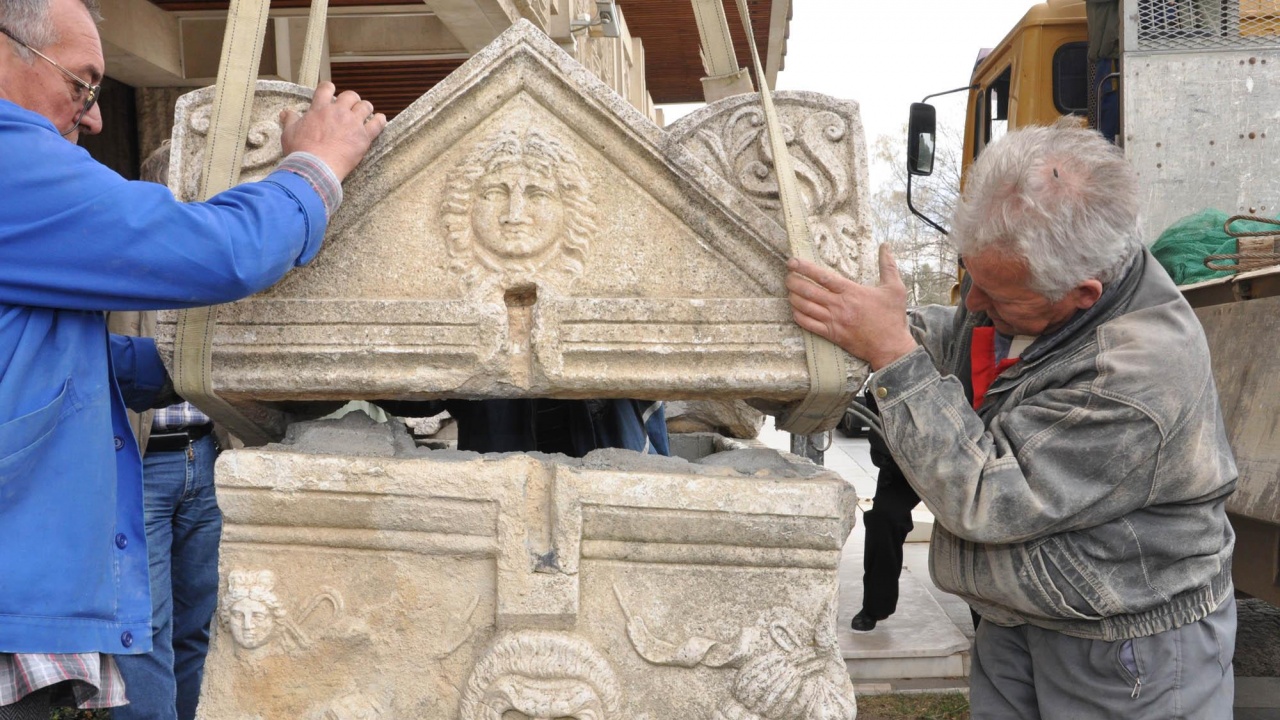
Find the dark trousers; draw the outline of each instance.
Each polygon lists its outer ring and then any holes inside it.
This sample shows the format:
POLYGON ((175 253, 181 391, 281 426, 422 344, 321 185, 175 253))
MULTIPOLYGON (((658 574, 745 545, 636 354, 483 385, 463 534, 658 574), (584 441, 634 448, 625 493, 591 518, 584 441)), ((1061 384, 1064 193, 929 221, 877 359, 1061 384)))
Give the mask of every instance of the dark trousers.
POLYGON ((52 694, 52 688, 43 688, 25 696, 22 700, 14 704, 0 706, 0 720, 49 720, 52 710, 51 700, 52 694))
MULTIPOLYGON (((865 533, 862 613, 876 620, 884 619, 895 613, 899 590, 899 579, 903 565, 903 546, 906 538, 913 528, 911 511, 921 501, 897 465, 884 441, 875 432, 869 434, 870 458, 879 471, 872 509, 865 512, 863 518, 865 533)), ((874 397, 868 388, 864 397, 867 407, 874 412, 879 412, 874 397)))
MULTIPOLYGON (((903 546, 906 538, 913 528, 911 511, 921 501, 891 458, 886 465, 876 464, 880 467, 873 507, 864 513, 863 520, 865 531, 864 564, 862 612, 878 621, 895 613, 898 598, 899 579, 903 565, 903 546)), ((873 448, 873 461, 878 460, 873 448)))

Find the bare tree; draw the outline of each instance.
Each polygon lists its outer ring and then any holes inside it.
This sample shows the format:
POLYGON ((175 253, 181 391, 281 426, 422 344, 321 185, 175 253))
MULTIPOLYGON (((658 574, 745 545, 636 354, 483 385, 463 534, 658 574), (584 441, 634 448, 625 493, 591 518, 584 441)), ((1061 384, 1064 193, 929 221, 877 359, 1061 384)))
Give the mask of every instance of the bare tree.
MULTIPOLYGON (((872 145, 872 162, 881 164, 890 169, 890 178, 875 189, 871 197, 871 216, 873 235, 878 242, 889 242, 898 260, 900 272, 907 286, 909 303, 915 305, 950 302, 950 290, 956 279, 957 261, 955 251, 944 235, 911 213, 906 202, 907 174, 906 173, 905 126, 899 136, 880 135, 872 145)), ((949 227, 951 215, 959 196, 962 138, 958 131, 942 126, 939 131, 933 176, 912 178, 912 199, 915 207, 944 227, 949 227)))

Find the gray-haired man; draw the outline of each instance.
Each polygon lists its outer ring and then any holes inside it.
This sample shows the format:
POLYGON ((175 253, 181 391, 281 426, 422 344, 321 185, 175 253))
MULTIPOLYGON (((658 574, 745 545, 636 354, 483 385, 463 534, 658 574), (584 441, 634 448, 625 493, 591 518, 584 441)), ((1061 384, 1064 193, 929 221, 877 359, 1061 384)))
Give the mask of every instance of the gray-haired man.
POLYGON ((1015 130, 987 149, 975 165, 951 232, 968 273, 962 307, 923 307, 907 315, 904 290, 888 248, 881 249, 879 286, 860 286, 812 264, 792 260, 788 284, 796 321, 871 363, 888 445, 905 474, 940 523, 931 545, 931 570, 938 587, 964 597, 982 616, 972 655, 971 701, 974 718, 1228 718, 1232 714, 1235 617, 1230 565, 1234 536, 1224 511, 1237 474, 1224 431, 1202 328, 1170 279, 1139 243, 1135 178, 1120 152, 1091 130, 1063 126, 1015 130))

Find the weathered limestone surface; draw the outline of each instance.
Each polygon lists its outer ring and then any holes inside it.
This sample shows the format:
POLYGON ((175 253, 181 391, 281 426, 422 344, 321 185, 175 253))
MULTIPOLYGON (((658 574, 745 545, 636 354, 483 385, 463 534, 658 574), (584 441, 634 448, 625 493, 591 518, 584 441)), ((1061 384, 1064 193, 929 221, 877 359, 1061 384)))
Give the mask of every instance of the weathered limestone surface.
MULTIPOLYGON (((866 196, 869 184, 865 142, 858 103, 810 92, 787 91, 774 94, 774 100, 809 214, 808 218, 819 258, 847 276, 865 283, 878 278, 866 196)), ((770 155, 763 113, 755 94, 742 94, 708 105, 671 125, 669 134, 769 214, 779 225, 783 222, 776 175, 770 155)))
MULTIPOLYGON (((717 103, 666 133, 644 117, 533 26, 521 21, 394 120, 345 186, 346 200, 330 225, 325 247, 316 259, 265 293, 219 309, 213 364, 214 387, 232 403, 247 409, 261 402, 434 397, 552 397, 755 398, 782 404, 799 400, 810 387, 800 331, 792 321, 783 283, 788 246, 776 216, 776 191, 755 104, 739 97, 717 103)), ((864 215, 865 169, 856 105, 805 94, 783 94, 780 102, 801 168, 821 255, 850 276, 865 279, 871 253, 864 215)), ((192 199, 202 163, 212 89, 185 96, 178 106, 171 180, 176 193, 192 199)), ((264 175, 279 154, 277 111, 306 104, 306 91, 283 83, 261 83, 245 164, 248 178, 264 175)), ((866 369, 852 362, 846 391, 857 391, 866 369)), ((160 341, 172 342, 174 313, 161 315, 160 341)))
POLYGON ((697 463, 609 449, 578 460, 536 454, 498 456, 413 449, 402 426, 380 425, 353 413, 340 420, 292 426, 288 444, 225 452, 218 462, 218 499, 226 517, 221 556, 223 582, 200 710, 203 720, 361 718, 470 719, 559 718, 775 718, 851 720, 856 712, 851 685, 835 640, 833 608, 839 553, 852 526, 856 497, 836 474, 772 450, 740 449, 714 454, 697 463), (365 452, 350 455, 349 439, 363 435, 365 452), (338 446, 345 456, 321 452, 338 446))

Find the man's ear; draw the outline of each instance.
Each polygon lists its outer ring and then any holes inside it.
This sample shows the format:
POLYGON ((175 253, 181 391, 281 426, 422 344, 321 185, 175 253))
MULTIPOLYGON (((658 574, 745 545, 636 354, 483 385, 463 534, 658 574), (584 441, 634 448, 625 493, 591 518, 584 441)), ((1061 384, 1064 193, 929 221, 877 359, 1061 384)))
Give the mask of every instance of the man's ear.
POLYGON ((1083 282, 1071 291, 1073 298, 1073 303, 1078 310, 1087 310, 1097 303, 1103 292, 1103 287, 1101 282, 1095 279, 1090 279, 1083 282))

